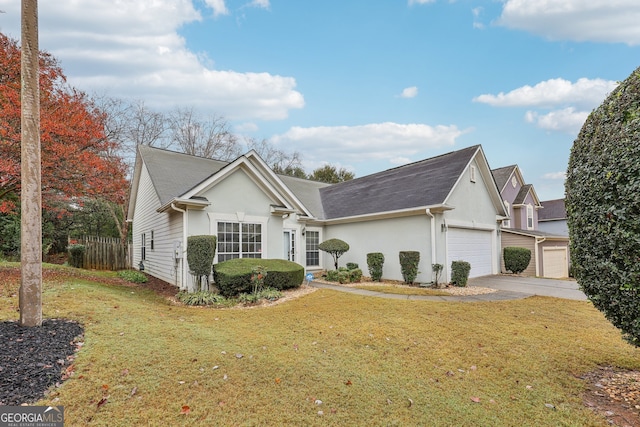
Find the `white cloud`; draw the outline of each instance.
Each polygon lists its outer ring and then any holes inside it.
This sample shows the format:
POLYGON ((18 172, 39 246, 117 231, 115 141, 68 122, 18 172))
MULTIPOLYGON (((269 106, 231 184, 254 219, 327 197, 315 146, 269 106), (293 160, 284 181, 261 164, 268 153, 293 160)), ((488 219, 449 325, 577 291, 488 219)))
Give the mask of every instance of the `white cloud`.
POLYGON ((634 0, 506 0, 498 23, 509 28, 524 30, 554 40, 594 41, 600 42, 625 43, 629 45, 640 45, 640 2, 634 0))
POLYGON ((490 94, 483 94, 473 99, 473 101, 487 104, 497 107, 515 107, 528 106, 547 107, 560 105, 573 104, 585 108, 593 108, 600 104, 609 93, 617 86, 617 82, 600 79, 591 79, 581 78, 576 83, 560 78, 543 81, 533 86, 526 85, 506 93, 502 92, 496 95, 490 94))
POLYGON ((410 87, 404 88, 400 96, 402 98, 412 98, 416 97, 418 93, 418 88, 415 86, 410 87))
POLYGON ((566 172, 562 171, 563 172, 555 172, 547 173, 542 176, 543 179, 554 180, 564 180, 566 177, 566 172))
POLYGON ((225 0, 205 0, 205 2, 214 12, 214 16, 224 15, 228 15, 229 11, 227 7, 226 8, 225 0))
POLYGON ((411 162, 411 159, 410 159, 406 157, 396 157, 394 158, 389 159, 389 160, 390 163, 396 165, 402 165, 407 164, 411 162))
POLYGON ((260 8, 269 9, 270 7, 270 1, 268 0, 253 0, 250 4, 250 6, 252 6, 260 8))
POLYGON ((528 111, 525 115, 525 120, 530 123, 534 124, 538 127, 546 130, 566 132, 573 135, 578 133, 590 113, 586 111, 576 111, 571 107, 563 109, 555 110, 545 114, 540 114, 534 111, 528 111))
MULTIPOLYGON (((119 1, 115 4, 110 0, 85 0, 72 2, 42 2, 39 6, 40 48, 50 52, 60 60, 70 83, 77 88, 89 93, 95 92, 115 97, 144 99, 150 107, 168 109, 178 106, 192 106, 206 113, 217 113, 230 120, 243 119, 279 120, 287 117, 290 110, 303 108, 305 99, 296 89, 295 78, 264 73, 214 69, 212 60, 205 54, 190 51, 177 31, 186 24, 203 19, 190 0, 157 0, 119 1)), ((0 0, 0 10, 7 12, 2 16, 7 18, 0 30, 17 39, 20 34, 20 5, 11 0, 0 0)), ((206 0, 217 15, 229 13, 223 1, 206 0)))
POLYGON ((311 162, 336 160, 344 162, 355 163, 370 161, 386 161, 395 164, 401 159, 408 162, 411 157, 429 150, 454 145, 457 138, 467 132, 459 129, 455 125, 445 126, 431 126, 423 124, 402 124, 386 122, 354 126, 293 127, 285 133, 270 138, 274 144, 281 145, 304 153, 305 160, 311 162))

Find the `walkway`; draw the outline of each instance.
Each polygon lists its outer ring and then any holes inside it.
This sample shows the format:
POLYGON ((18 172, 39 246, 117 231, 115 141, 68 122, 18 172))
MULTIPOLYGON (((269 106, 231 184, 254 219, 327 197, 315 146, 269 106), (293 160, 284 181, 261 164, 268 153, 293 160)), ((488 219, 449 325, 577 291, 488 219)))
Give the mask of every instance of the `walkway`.
POLYGON ((497 289, 494 293, 464 296, 453 296, 400 295, 329 284, 311 281, 310 285, 317 288, 328 289, 364 296, 403 300, 418 300, 452 302, 476 302, 499 301, 523 299, 534 295, 551 296, 561 298, 579 300, 587 300, 586 296, 580 291, 576 282, 571 280, 560 280, 503 275, 496 275, 469 279, 469 285, 497 289))

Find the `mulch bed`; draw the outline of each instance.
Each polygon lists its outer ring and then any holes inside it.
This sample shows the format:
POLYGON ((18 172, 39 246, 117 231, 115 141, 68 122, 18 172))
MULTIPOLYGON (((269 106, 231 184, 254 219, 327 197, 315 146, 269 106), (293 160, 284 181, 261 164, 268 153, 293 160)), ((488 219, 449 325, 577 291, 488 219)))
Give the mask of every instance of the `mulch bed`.
POLYGON ((33 403, 44 397, 46 392, 50 387, 58 385, 71 374, 76 351, 81 347, 83 330, 82 326, 74 322, 56 319, 44 320, 41 327, 21 327, 18 322, 0 322, 0 342, 2 346, 0 353, 0 405, 16 406, 27 403, 33 403))

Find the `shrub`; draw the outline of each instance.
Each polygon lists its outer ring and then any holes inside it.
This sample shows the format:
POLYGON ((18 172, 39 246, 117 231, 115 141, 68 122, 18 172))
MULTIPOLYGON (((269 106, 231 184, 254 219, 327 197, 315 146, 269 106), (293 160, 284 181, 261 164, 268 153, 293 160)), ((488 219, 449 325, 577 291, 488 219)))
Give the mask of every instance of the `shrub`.
POLYGON ((118 276, 123 279, 133 283, 146 283, 148 280, 147 276, 143 273, 135 270, 121 270, 117 272, 118 276))
POLYGON ((357 263, 349 262, 347 263, 346 264, 346 268, 349 270, 354 270, 359 268, 359 265, 357 263))
POLYGON ((262 300, 274 301, 282 297, 282 292, 276 289, 270 288, 265 288, 256 293, 243 293, 239 294, 237 298, 238 302, 245 304, 253 304, 258 302, 262 300))
POLYGON ((197 235, 187 237, 187 261, 189 265, 190 272, 195 276, 199 290, 203 287, 202 278, 205 277, 205 282, 208 289, 209 277, 211 273, 216 250, 216 236, 208 235, 197 235))
POLYGON ((222 304, 226 303, 227 301, 222 295, 211 293, 212 292, 202 291, 194 292, 190 293, 185 291, 180 291, 176 296, 178 300, 187 305, 192 306, 204 306, 222 304))
POLYGON ((640 212, 640 128, 640 68, 638 68, 609 95, 600 106, 589 115, 571 149, 565 185, 567 217, 571 246, 572 271, 581 288, 596 308, 603 312, 606 318, 622 331, 625 339, 634 346, 640 346, 640 247, 639 238, 640 232, 640 223, 638 219, 640 212))
POLYGON ((460 261, 452 261, 451 268, 452 272, 451 283, 456 286, 465 287, 467 284, 471 266, 469 262, 458 260, 460 261))
POLYGON ((342 284, 360 282, 362 277, 362 270, 358 268, 350 270, 344 267, 340 267, 339 269, 335 270, 328 271, 326 275, 326 281, 338 282, 342 284))
POLYGON ((304 279, 304 268, 300 265, 294 262, 278 259, 261 259, 244 258, 225 261, 214 265, 213 272, 214 280, 222 295, 229 297, 251 292, 253 285, 251 279, 253 271, 256 267, 261 266, 266 269, 267 274, 264 278, 264 286, 274 288, 278 290, 283 290, 300 286, 304 279))
POLYGON ((520 247, 505 247, 503 250, 503 256, 506 270, 510 271, 515 274, 519 274, 523 272, 529 265, 531 258, 531 252, 529 249, 520 247))
POLYGON ((418 267, 420 259, 420 253, 417 251, 399 251, 399 259, 401 267, 401 271, 405 284, 413 284, 418 273, 418 267))
POLYGON ((69 262, 70 266, 78 268, 83 268, 83 260, 86 249, 85 245, 79 244, 70 244, 67 248, 69 255, 69 262))
POLYGON ((338 258, 342 255, 349 250, 349 245, 345 242, 339 239, 330 239, 323 242, 318 245, 319 249, 332 255, 334 261, 334 265, 336 270, 338 269, 338 258))
POLYGON ((432 270, 435 277, 434 282, 435 286, 439 288, 439 280, 444 267, 443 265, 438 263, 434 263, 433 265, 432 263, 432 270))
POLYGON ((373 281, 381 281, 382 276, 383 272, 384 256, 382 253, 377 252, 373 253, 367 253, 367 262, 369 273, 373 281))

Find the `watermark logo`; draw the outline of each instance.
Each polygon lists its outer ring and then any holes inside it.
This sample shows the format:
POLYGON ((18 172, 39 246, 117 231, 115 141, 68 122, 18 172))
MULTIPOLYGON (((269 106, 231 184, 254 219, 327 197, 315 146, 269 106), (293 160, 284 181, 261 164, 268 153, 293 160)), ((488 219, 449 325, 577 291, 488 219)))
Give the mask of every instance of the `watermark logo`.
POLYGON ((64 427, 64 406, 0 406, 0 427, 64 427))

